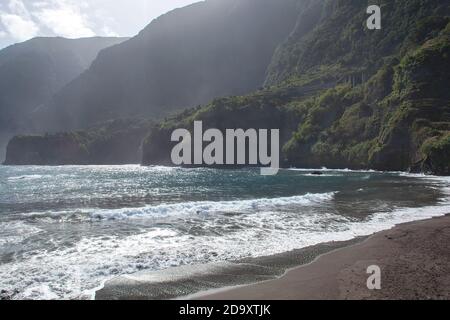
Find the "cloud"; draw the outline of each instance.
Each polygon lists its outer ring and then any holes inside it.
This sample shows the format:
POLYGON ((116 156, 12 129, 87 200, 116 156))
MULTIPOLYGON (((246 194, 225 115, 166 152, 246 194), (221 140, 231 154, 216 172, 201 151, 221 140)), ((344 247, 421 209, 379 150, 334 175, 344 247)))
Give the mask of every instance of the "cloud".
MULTIPOLYGON (((31 20, 15 14, 0 13, 0 19, 6 30, 9 35, 13 38, 17 40, 22 41, 27 40, 37 35, 39 31, 39 27, 31 20)), ((4 35, 7 32, 2 31, 4 35)))
POLYGON ((37 35, 39 31, 39 26, 32 20, 31 16, 24 3, 20 0, 10 0, 7 5, 8 12, 0 11, 0 20, 3 25, 5 30, 0 30, 0 34, 2 38, 9 36, 17 40, 22 41, 26 40, 33 37, 37 35))
POLYGON ((58 36, 73 38, 96 36, 134 36, 151 21, 158 16, 174 8, 183 6, 200 0, 0 0, 0 49, 8 45, 37 36, 43 36, 47 37, 58 36))
POLYGON ((119 37, 120 35, 116 32, 112 30, 107 26, 105 26, 101 29, 102 35, 103 35, 107 37, 119 37))
POLYGON ((47 28, 56 35, 71 38, 90 37, 96 34, 90 26, 90 22, 88 16, 82 12, 82 9, 88 9, 88 3, 81 1, 74 2, 65 0, 54 0, 50 1, 33 3, 35 9, 32 14, 39 22, 39 24, 47 28))
POLYGON ((27 40, 38 35, 49 36, 60 36, 70 38, 92 37, 96 35, 93 26, 98 30, 103 30, 110 35, 116 34, 106 26, 96 26, 96 22, 91 21, 87 13, 91 11, 89 5, 86 1, 66 0, 10 0, 0 7, 0 21, 4 28, 0 28, 0 37, 9 37, 15 40, 22 41, 27 40))
POLYGON ((30 17, 28 10, 26 8, 25 4, 20 0, 10 0, 8 4, 8 7, 11 13, 14 14, 28 18, 30 17))

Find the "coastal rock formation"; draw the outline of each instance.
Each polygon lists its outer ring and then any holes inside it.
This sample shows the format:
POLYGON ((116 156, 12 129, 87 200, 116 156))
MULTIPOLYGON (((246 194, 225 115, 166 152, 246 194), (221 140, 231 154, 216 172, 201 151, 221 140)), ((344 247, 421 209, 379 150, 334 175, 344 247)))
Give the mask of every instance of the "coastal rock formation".
POLYGON ((365 4, 355 1, 318 1, 306 8, 288 39, 277 51, 270 66, 264 90, 249 95, 216 100, 206 106, 166 120, 151 132, 144 145, 144 164, 169 162, 170 152, 166 151, 169 139, 167 133, 176 128, 191 128, 194 120, 203 120, 203 125, 234 128, 241 125, 247 128, 280 128, 282 132, 282 160, 284 166, 315 168, 319 167, 390 170, 405 170, 449 175, 450 98, 448 89, 450 70, 450 6, 447 1, 431 0, 424 1, 383 1, 383 29, 374 31, 364 29, 365 4), (268 115, 277 110, 277 116, 265 123, 260 123, 262 108, 268 115), (316 90, 303 90, 312 87, 316 90))
POLYGON ((143 145, 142 164, 147 165, 171 165, 171 133, 178 128, 192 129, 194 121, 202 121, 204 128, 233 129, 280 129, 281 164, 286 167, 397 170, 450 175, 450 94, 448 88, 450 81, 450 4, 445 0, 410 0, 380 1, 383 12, 383 26, 381 30, 368 30, 365 26, 367 4, 360 1, 295 0, 296 10, 292 10, 291 1, 263 1, 262 11, 275 23, 287 12, 295 13, 297 20, 290 29, 288 22, 272 34, 264 52, 267 56, 246 49, 261 46, 261 38, 267 37, 263 27, 246 29, 238 43, 224 43, 226 38, 214 38, 218 31, 214 28, 207 32, 199 27, 218 15, 222 32, 230 24, 241 25, 255 4, 251 0, 240 2, 227 14, 215 10, 226 5, 217 0, 191 6, 164 16, 152 23, 138 37, 102 53, 90 69, 59 95, 61 110, 71 110, 69 118, 53 110, 51 119, 62 125, 85 123, 83 119, 110 118, 142 114, 158 118, 170 110, 166 106, 177 106, 180 101, 186 101, 186 91, 198 98, 198 70, 206 71, 200 79, 214 79, 214 87, 222 89, 210 91, 199 100, 191 100, 182 106, 222 94, 245 92, 256 86, 259 80, 241 83, 239 75, 253 65, 248 61, 257 57, 257 70, 267 69, 263 88, 248 94, 214 99, 210 103, 180 112, 151 127, 143 145), (187 43, 184 51, 165 57, 164 69, 154 66, 168 47, 167 39, 172 39, 174 46, 181 41, 172 31, 186 25, 190 26, 186 32, 186 39, 204 33, 203 39, 209 39, 208 45, 201 41, 187 43), (135 61, 150 54, 152 69, 139 68, 122 60, 137 55, 135 61), (232 56, 239 57, 239 64, 229 63, 222 50, 215 51, 212 45, 236 48, 232 56), (195 53, 205 64, 186 65, 184 59, 195 53), (154 53, 147 47, 154 42, 165 44, 154 53), (133 80, 158 77, 158 84, 133 80), (194 22, 189 19, 203 11, 202 19, 194 22), (235 85, 232 90, 223 82, 230 79, 235 85), (182 18, 180 24, 175 23, 175 17, 182 18), (176 84, 169 91, 167 83, 176 84), (242 55, 243 47, 250 56, 242 55), (277 8, 270 14, 264 10, 277 8), (226 77, 221 71, 230 70, 226 77), (282 43, 274 51, 277 42, 282 43), (150 94, 144 98, 143 91, 150 94), (209 64, 214 60, 220 64, 209 64))
POLYGON ((9 165, 84 165, 88 164, 92 165, 135 164, 139 163, 142 156, 141 145, 144 138, 148 132, 151 126, 151 122, 139 120, 115 120, 103 124, 86 131, 29 136, 16 136, 9 143, 7 149, 7 156, 4 164, 9 165))

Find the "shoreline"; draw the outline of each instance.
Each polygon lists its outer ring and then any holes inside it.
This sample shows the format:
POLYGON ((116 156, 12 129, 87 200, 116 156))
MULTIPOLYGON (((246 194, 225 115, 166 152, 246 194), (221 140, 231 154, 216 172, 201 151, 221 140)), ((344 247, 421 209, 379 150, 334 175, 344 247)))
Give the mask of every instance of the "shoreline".
POLYGON ((249 285, 263 281, 276 279, 284 274, 288 270, 302 264, 308 264, 324 253, 355 244, 362 241, 367 237, 357 237, 347 241, 341 241, 327 242, 278 254, 252 258, 246 258, 234 261, 182 266, 156 271, 144 271, 128 275, 122 275, 106 281, 102 285, 93 295, 94 300, 158 300, 185 299, 185 297, 212 290, 217 290, 244 285, 249 285))
POLYGON ((320 255, 312 262, 289 269, 280 278, 264 281, 249 285, 242 285, 200 292, 183 298, 195 300, 350 300, 370 300, 374 299, 391 300, 398 299, 402 300, 435 299, 446 300, 450 299, 450 213, 445 216, 400 224, 391 229, 376 233, 361 242, 340 248, 320 255), (368 276, 367 267, 377 265, 381 270, 381 290, 368 290, 367 285, 368 276))
MULTIPOLYGON (((139 166, 120 166, 111 169, 107 166, 88 170, 81 167, 53 170, 33 167, 1 170, 8 185, 27 188, 46 183, 51 184, 56 192, 42 193, 42 199, 61 199, 56 203, 50 202, 36 211, 35 205, 24 206, 13 189, 4 189, 7 196, 14 200, 11 208, 24 213, 25 218, 4 231, 7 237, 27 230, 32 241, 11 238, 11 243, 24 243, 23 250, 34 250, 34 245, 47 249, 46 237, 54 235, 62 243, 55 243, 56 250, 38 252, 37 256, 44 262, 36 269, 25 255, 10 265, 7 255, 2 268, 2 296, 13 299, 93 299, 94 291, 100 291, 96 298, 174 299, 207 290, 262 282, 282 276, 286 270, 311 262, 316 256, 359 241, 339 243, 391 228, 396 224, 444 215, 450 212, 450 179, 422 176, 410 178, 408 174, 374 174, 333 173, 322 179, 304 173, 288 172, 278 180, 268 181, 267 192, 258 191, 259 176, 253 172, 236 171, 223 179, 222 171, 200 170, 178 178, 178 173, 162 167, 141 170, 139 166), (188 195, 176 200, 169 194, 157 198, 140 197, 141 191, 148 192, 147 182, 153 187, 153 175, 170 178, 167 185, 172 185, 172 181, 189 181, 185 190, 188 195), (82 199, 107 185, 114 199, 100 197, 91 203, 65 204, 66 195, 58 193, 70 182, 80 182, 90 187, 76 192, 82 199), (215 201, 204 195, 198 198, 190 195, 192 181, 214 186, 210 191, 215 201), (64 250, 64 238, 73 233, 86 251, 64 250), (128 285, 123 292, 111 292, 111 280, 117 284, 116 277, 123 275, 128 285), (130 197, 128 186, 137 187, 133 178, 142 174, 145 184, 139 184, 138 197, 130 197), (241 181, 250 188, 242 194, 230 189, 241 181), (118 183, 124 187, 122 192, 109 183, 111 176, 119 178, 118 183), (14 268, 20 268, 22 281, 15 282, 14 268), (62 275, 58 270, 67 266, 67 260, 72 266, 62 275), (217 185, 217 191, 227 191, 217 199, 216 181, 222 182, 217 185), (35 281, 40 276, 49 279, 44 283, 35 281), (63 228, 52 228, 63 221, 63 228), (175 271, 171 268, 181 265, 185 266, 175 271), (150 280, 148 274, 153 270, 162 270, 152 273, 150 280), (274 184, 276 192, 268 187, 274 184), (106 290, 101 288, 107 281, 106 290)), ((17 221, 13 215, 4 220, 17 221)), ((69 202, 73 196, 68 194, 69 202)))
POLYGON ((178 267, 154 272, 144 271, 136 274, 120 276, 106 282, 93 296, 97 300, 290 300, 329 299, 333 300, 360 299, 450 299, 450 213, 444 216, 399 224, 392 228, 364 237, 358 237, 348 241, 324 243, 280 254, 264 257, 243 259, 238 261, 178 267), (366 284, 368 276, 366 267, 379 264, 382 274, 382 291, 368 291, 366 284), (437 241, 433 238, 440 235, 441 239, 437 241), (435 267, 441 268, 432 273, 435 267), (401 257, 397 262, 396 257, 401 257))
MULTIPOLYGON (((155 271, 146 270, 128 275, 122 275, 104 281, 97 287, 91 290, 91 298, 97 300, 157 300, 180 299, 249 299, 249 296, 240 297, 236 296, 226 297, 230 291, 235 292, 239 290, 282 279, 293 270, 311 265, 324 256, 333 254, 337 251, 344 250, 363 244, 377 235, 392 232, 407 225, 442 219, 449 216, 450 210, 448 206, 441 208, 440 212, 433 211, 440 206, 434 206, 403 209, 407 215, 406 221, 398 221, 388 228, 375 230, 371 233, 354 234, 353 238, 337 239, 319 243, 306 247, 273 255, 249 258, 226 262, 220 262, 196 265, 188 265, 155 271)), ((446 177, 400 172, 391 172, 408 176, 445 182, 445 186, 441 186, 443 195, 440 201, 449 199, 448 181, 446 177)), ((279 299, 279 297, 258 296, 254 299, 279 299)), ((310 171, 307 169, 296 169, 292 168, 287 170, 293 170, 310 171)), ((338 171, 353 172, 353 170, 343 169, 338 171)), ((322 168, 323 172, 335 170, 322 168)), ((331 299, 338 299, 336 295, 331 299)), ((357 172, 367 172, 363 170, 357 172)))
POLYGON ((338 300, 377 299, 450 299, 450 213, 444 216, 399 224, 390 229, 378 232, 366 237, 358 237, 349 241, 323 243, 309 247, 271 256, 245 259, 233 262, 186 266, 152 272, 145 271, 131 275, 121 276, 108 281, 93 295, 96 300, 276 300, 309 300, 313 299, 338 300), (367 289, 367 266, 380 265, 382 290, 372 291, 367 289))
MULTIPOLYGON (((324 256, 332 255, 343 250, 350 250, 354 247, 362 246, 376 237, 385 234, 394 233, 409 225, 420 225, 430 223, 439 219, 447 221, 450 227, 450 211, 448 206, 441 208, 440 212, 434 212, 435 206, 408 209, 406 221, 398 221, 388 228, 378 230, 365 234, 355 234, 353 238, 318 243, 314 245, 273 255, 243 259, 236 261, 177 267, 155 271, 144 271, 129 275, 123 275, 106 281, 94 293, 92 298, 100 300, 115 300, 120 299, 131 300, 206 299, 244 300, 251 299, 259 300, 270 299, 341 299, 339 295, 335 293, 328 295, 331 289, 322 290, 326 295, 308 293, 304 296, 289 295, 285 296, 277 296, 278 292, 283 290, 283 286, 277 288, 274 295, 267 294, 252 296, 251 287, 260 290, 259 285, 279 281, 295 270, 314 264, 324 256), (238 292, 247 290, 251 290, 240 297, 238 292)), ((446 182, 442 190, 444 196, 441 200, 448 200, 448 179, 444 177, 405 173, 401 174, 446 182)), ((367 266, 360 278, 367 280, 367 266)), ((368 297, 363 295, 355 298, 350 296, 346 299, 359 299, 368 297)), ((393 294, 387 294, 385 298, 393 297, 393 294)), ((446 242, 450 243, 450 235, 446 242)), ((450 258, 447 264, 450 266, 450 258)), ((321 169, 326 171, 331 169, 321 169)))

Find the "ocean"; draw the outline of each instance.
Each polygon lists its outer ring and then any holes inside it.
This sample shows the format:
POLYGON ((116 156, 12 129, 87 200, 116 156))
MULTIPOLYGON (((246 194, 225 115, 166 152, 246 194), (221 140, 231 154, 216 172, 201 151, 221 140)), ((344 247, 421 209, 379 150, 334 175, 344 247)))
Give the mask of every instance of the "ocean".
POLYGON ((429 218, 450 213, 450 179, 439 177, 366 171, 334 170, 322 170, 322 175, 314 175, 311 170, 290 169, 281 171, 277 176, 261 176, 259 169, 226 170, 210 169, 127 166, 75 166, 53 167, 26 166, 22 167, 6 166, 0 167, 0 298, 23 299, 91 299, 98 288, 108 279, 145 270, 154 271, 175 267, 236 260, 245 258, 266 256, 331 241, 344 241, 390 228, 399 223, 429 218))

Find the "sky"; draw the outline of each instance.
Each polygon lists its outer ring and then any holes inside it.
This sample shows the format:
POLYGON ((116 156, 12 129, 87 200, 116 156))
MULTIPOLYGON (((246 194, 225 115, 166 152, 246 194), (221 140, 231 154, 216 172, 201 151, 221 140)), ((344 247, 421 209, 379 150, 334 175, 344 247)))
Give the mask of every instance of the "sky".
POLYGON ((182 7, 200 0, 0 0, 0 49, 12 44, 30 39, 37 36, 60 36, 68 38, 75 38, 97 36, 134 36, 155 18, 175 8, 182 7))

